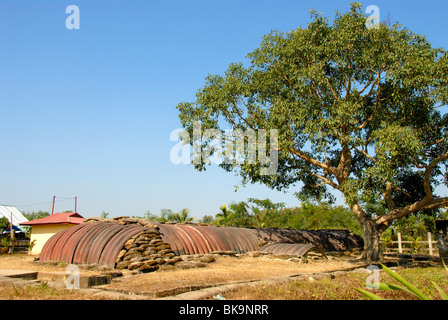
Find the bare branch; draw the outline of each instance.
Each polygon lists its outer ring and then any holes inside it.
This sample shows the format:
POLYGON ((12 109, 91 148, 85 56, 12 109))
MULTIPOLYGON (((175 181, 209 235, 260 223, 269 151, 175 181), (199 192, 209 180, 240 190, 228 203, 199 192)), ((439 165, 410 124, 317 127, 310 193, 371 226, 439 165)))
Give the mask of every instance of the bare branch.
POLYGON ((318 167, 331 174, 337 177, 338 175, 336 168, 330 166, 325 163, 324 163, 313 158, 304 152, 303 151, 292 148, 288 148, 287 150, 292 154, 313 165, 318 167))
POLYGON ((394 220, 405 216, 411 213, 422 210, 427 210, 437 208, 448 204, 448 197, 442 198, 433 198, 433 194, 430 185, 430 176, 432 171, 440 162, 448 159, 448 152, 438 156, 430 165, 426 167, 424 178, 424 185, 425 197, 422 199, 402 208, 396 208, 390 211, 383 216, 379 217, 376 221, 377 224, 389 223, 394 220))
MULTIPOLYGON (((360 130, 362 129, 366 126, 368 122, 372 121, 377 110, 379 101, 380 85, 380 72, 377 73, 377 77, 374 82, 375 83, 376 83, 377 90, 376 97, 376 102, 374 108, 374 109, 368 119, 365 120, 364 123, 357 127, 355 128, 360 130)), ((373 85, 367 95, 368 96, 370 95, 375 85, 373 85)), ((360 101, 361 101, 365 98, 363 97, 360 101)))
POLYGON ((394 201, 392 199, 392 183, 389 181, 387 181, 386 184, 386 188, 384 194, 383 192, 383 197, 390 212, 391 211, 396 209, 396 205, 394 201))
POLYGON ((363 150, 359 150, 359 149, 353 146, 353 150, 354 149, 365 156, 369 159, 374 162, 376 162, 376 159, 370 156, 367 152, 363 150))

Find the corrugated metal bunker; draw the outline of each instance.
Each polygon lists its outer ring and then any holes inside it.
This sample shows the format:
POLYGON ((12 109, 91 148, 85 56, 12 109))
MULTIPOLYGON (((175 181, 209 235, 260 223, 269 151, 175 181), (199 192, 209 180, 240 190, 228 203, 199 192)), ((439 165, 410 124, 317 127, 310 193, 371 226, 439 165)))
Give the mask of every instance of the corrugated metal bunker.
POLYGON ((61 261, 71 264, 104 264, 112 266, 115 264, 118 254, 126 242, 134 235, 146 229, 141 226, 120 225, 113 223, 98 223, 96 224, 81 224, 56 233, 46 242, 41 252, 39 259, 41 261, 61 261))
POLYGON ((134 223, 118 222, 109 218, 107 222, 85 223, 59 232, 52 236, 43 247, 39 261, 63 261, 70 264, 102 264, 115 267, 119 256, 129 241, 140 235, 146 235, 149 231, 156 234, 164 245, 163 252, 171 252, 171 256, 202 254, 227 251, 232 251, 239 253, 258 251, 270 252, 276 254, 306 255, 310 250, 331 251, 341 251, 363 247, 363 239, 347 230, 309 230, 259 229, 190 224, 165 224, 157 222, 152 222, 152 228, 136 223, 138 219, 130 218, 134 223), (168 246, 171 250, 166 250, 168 246))

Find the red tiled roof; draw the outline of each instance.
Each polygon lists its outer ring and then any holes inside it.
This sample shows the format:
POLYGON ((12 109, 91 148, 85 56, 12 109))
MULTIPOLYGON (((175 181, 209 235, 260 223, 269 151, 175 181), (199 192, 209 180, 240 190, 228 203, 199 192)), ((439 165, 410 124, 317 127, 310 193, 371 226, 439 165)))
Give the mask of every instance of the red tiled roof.
POLYGON ((36 219, 29 221, 21 223, 19 224, 22 225, 32 225, 55 224, 80 224, 86 219, 80 215, 80 214, 72 212, 65 212, 63 213, 56 213, 52 215, 42 218, 36 219))

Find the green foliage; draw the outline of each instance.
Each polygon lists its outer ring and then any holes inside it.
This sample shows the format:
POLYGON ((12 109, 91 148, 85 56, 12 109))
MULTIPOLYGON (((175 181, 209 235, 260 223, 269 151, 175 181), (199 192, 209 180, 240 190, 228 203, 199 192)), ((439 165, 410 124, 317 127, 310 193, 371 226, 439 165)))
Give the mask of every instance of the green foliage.
POLYGON ((24 217, 25 217, 29 220, 33 220, 38 219, 49 216, 50 214, 48 212, 44 211, 40 211, 34 212, 35 211, 31 212, 23 213, 24 217))
MULTIPOLYGON (((259 47, 247 55, 248 65, 233 62, 222 75, 208 75, 204 86, 198 90, 195 101, 178 103, 180 122, 192 138, 194 126, 200 122, 202 131, 213 128, 224 135, 227 126, 235 130, 278 130, 278 171, 272 175, 263 175, 261 170, 265 165, 260 161, 228 164, 224 161, 220 166, 227 171, 236 171, 242 178, 244 183, 262 183, 274 189, 282 190, 301 182, 300 194, 305 198, 333 202, 334 198, 330 190, 339 190, 369 238, 376 237, 395 220, 414 212, 436 209, 448 205, 448 197, 439 197, 433 193, 438 183, 448 185, 446 170, 448 158, 448 115, 439 110, 448 103, 448 52, 440 48, 433 48, 425 36, 416 34, 398 24, 382 24, 377 28, 366 28, 366 17, 359 3, 352 3, 350 10, 345 13, 337 12, 332 22, 315 11, 311 11, 311 21, 305 29, 301 27, 285 33, 274 31, 264 37, 259 47), (371 232, 373 226, 377 232, 371 232)), ((197 144, 205 150, 213 140, 204 136, 200 142, 190 139, 185 143, 197 144)), ((198 170, 205 170, 207 164, 203 161, 193 165, 198 170)), ((378 259, 377 251, 370 247, 369 259, 378 259)), ((245 140, 245 147, 250 147, 250 141, 245 140)), ((265 150, 271 150, 268 142, 265 150)))
POLYGON ((7 237, 3 237, 0 241, 3 246, 4 252, 8 252, 8 248, 11 246, 11 239, 8 235, 7 237))
POLYGON ((383 233, 382 240, 385 241, 397 241, 397 233, 402 233, 403 240, 410 241, 416 240, 416 238, 426 238, 428 232, 435 234, 436 232, 435 221, 438 219, 443 220, 448 218, 447 212, 436 212, 431 214, 427 214, 422 212, 423 213, 413 214, 409 215, 401 219, 394 221, 391 226, 383 233))
MULTIPOLYGON (((232 63, 223 76, 209 74, 194 103, 181 103, 177 106, 182 125, 192 134, 193 122, 200 121, 203 130, 211 128, 224 132, 222 124, 226 123, 235 129, 279 129, 279 172, 273 176, 265 177, 260 174, 261 163, 238 165, 221 164, 225 170, 237 169, 246 182, 262 182, 274 188, 282 189, 300 181, 304 182, 302 192, 310 196, 325 198, 329 196, 326 187, 338 185, 348 199, 358 200, 361 194, 368 191, 378 193, 384 191, 384 182, 390 180, 396 183, 405 169, 431 159, 447 148, 446 138, 436 146, 431 143, 445 137, 447 120, 433 106, 448 101, 446 88, 448 64, 447 53, 441 49, 433 49, 426 38, 398 25, 389 26, 381 25, 379 29, 368 29, 365 25, 366 18, 359 3, 354 3, 346 14, 337 13, 333 23, 313 10, 309 26, 284 33, 274 31, 263 37, 260 47, 248 54, 250 65, 246 67, 241 63, 232 63), (325 168, 329 165, 334 168, 340 163, 345 161, 351 176, 341 174, 325 168), (343 151, 351 153, 350 158, 342 159, 343 151), (310 149, 304 147, 307 143, 311 144, 310 149), (333 183, 319 177, 325 176, 333 183)), ((195 164, 196 169, 205 170, 205 163, 195 164)), ((210 141, 202 141, 204 148, 210 141)))
POLYGON ((358 234, 362 234, 362 230, 349 209, 339 206, 334 207, 328 204, 314 204, 307 202, 303 203, 301 207, 291 208, 285 208, 284 203, 274 203, 269 199, 260 200, 260 199, 249 198, 247 202, 232 203, 228 206, 224 205, 220 206, 220 211, 216 216, 216 224, 222 225, 244 227, 269 228, 313 229, 348 229, 353 231, 358 234))
POLYGON ((214 223, 214 219, 212 215, 205 215, 198 221, 201 223, 210 224, 214 223))
POLYGON ((170 209, 162 209, 160 213, 160 215, 155 215, 151 213, 148 211, 145 215, 145 219, 150 220, 157 221, 170 222, 168 221, 180 223, 185 222, 192 221, 195 219, 194 218, 190 216, 190 211, 188 208, 184 208, 177 212, 174 212, 170 209))
POLYGON ((1 217, 0 220, 0 233, 6 230, 9 230, 10 226, 9 221, 6 217, 1 217))
POLYGON ((217 224, 222 225, 228 225, 230 224, 229 220, 231 219, 229 210, 228 210, 226 205, 221 205, 220 210, 220 212, 216 214, 217 224))
MULTIPOLYGON (((379 283, 379 289, 384 290, 399 290, 408 292, 412 294, 416 297, 421 300, 429 300, 431 299, 410 282, 393 271, 387 267, 381 264, 383 270, 390 276, 401 284, 402 286, 398 285, 383 283, 379 283)), ((359 292, 373 300, 384 300, 381 297, 371 292, 370 292, 357 288, 354 289, 359 292)), ((448 295, 441 289, 439 285, 433 281, 432 282, 434 287, 440 295, 443 300, 448 300, 448 295)), ((448 269, 446 266, 444 261, 442 260, 445 269, 448 273, 448 269)))
POLYGON ((32 242, 31 240, 28 246, 29 251, 30 253, 36 244, 36 241, 35 238, 32 242))
POLYGON ((106 218, 104 219, 108 218, 109 214, 109 212, 102 211, 100 215, 101 218, 106 218))

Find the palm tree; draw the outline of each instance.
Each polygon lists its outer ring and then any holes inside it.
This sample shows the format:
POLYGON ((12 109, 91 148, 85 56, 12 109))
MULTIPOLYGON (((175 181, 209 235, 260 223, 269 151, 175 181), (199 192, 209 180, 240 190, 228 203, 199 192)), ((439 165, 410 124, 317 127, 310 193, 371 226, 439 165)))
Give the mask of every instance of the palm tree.
POLYGON ((166 222, 171 221, 175 221, 174 215, 176 214, 171 210, 169 209, 161 209, 159 221, 163 221, 166 222))
POLYGON ((190 210, 187 208, 183 208, 178 212, 173 214, 173 220, 179 223, 190 221, 194 220, 193 219, 193 217, 189 216, 189 214, 190 210))
POLYGON ((248 227, 253 225, 253 219, 252 221, 253 216, 249 211, 249 206, 246 202, 242 201, 237 203, 236 202, 232 202, 229 206, 231 213, 232 211, 231 218, 232 225, 240 227, 248 227))
POLYGON ((225 204, 224 204, 220 206, 220 213, 217 213, 215 216, 219 225, 224 225, 228 223, 228 218, 229 220, 230 213, 225 204))

